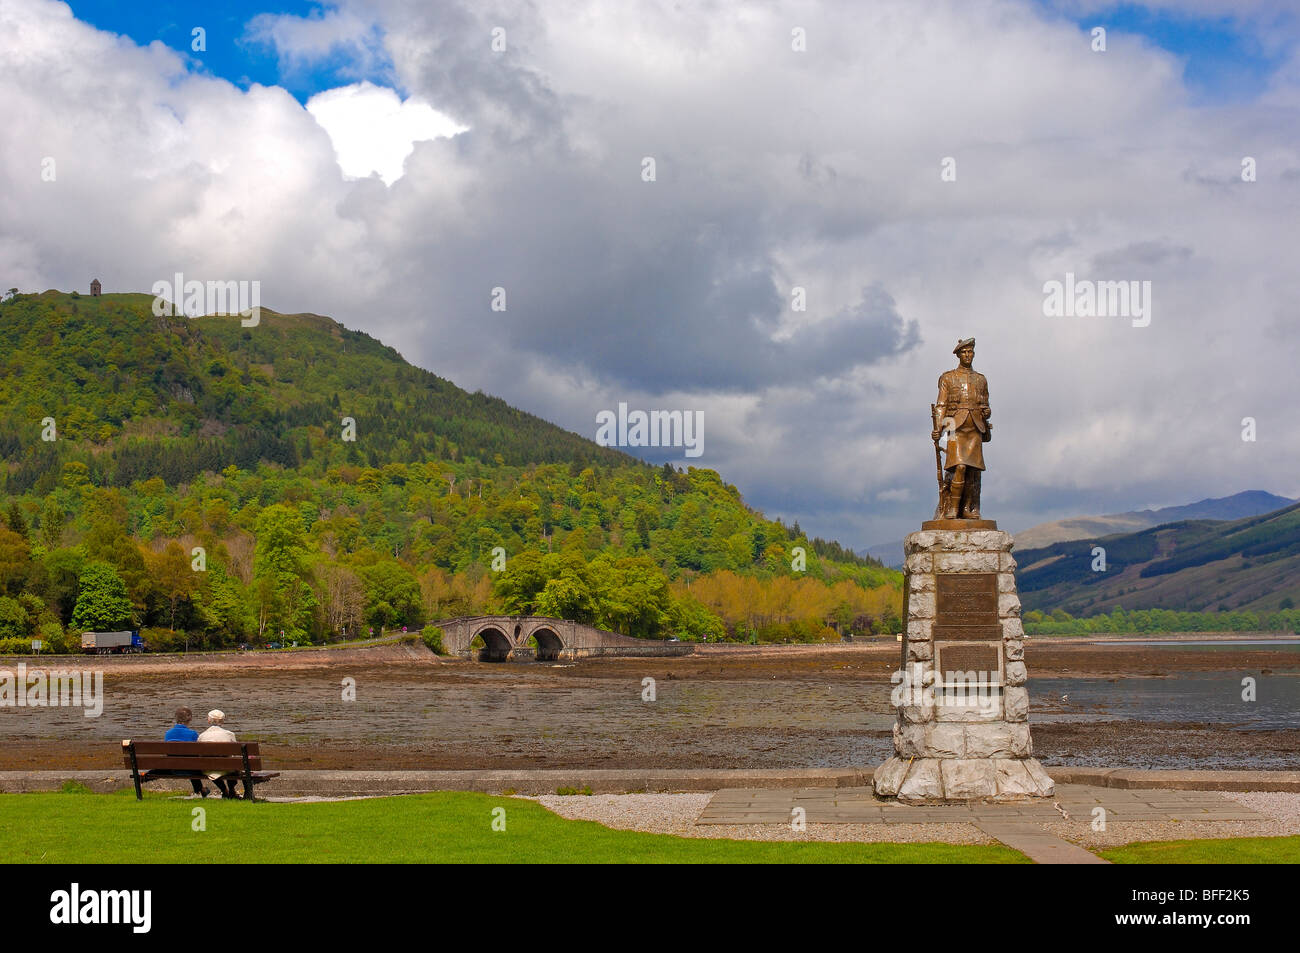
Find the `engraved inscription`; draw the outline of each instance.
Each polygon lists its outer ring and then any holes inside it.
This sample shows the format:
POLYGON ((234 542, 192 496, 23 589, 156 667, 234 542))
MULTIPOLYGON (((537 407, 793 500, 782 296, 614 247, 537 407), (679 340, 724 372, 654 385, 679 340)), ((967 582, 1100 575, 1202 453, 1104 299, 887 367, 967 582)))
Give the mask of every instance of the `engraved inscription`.
POLYGON ((939 645, 937 665, 945 681, 956 673, 974 672, 985 675, 996 684, 1001 684, 1001 644, 975 643, 939 645))
POLYGON ((933 629, 933 640, 960 641, 976 641, 987 642, 1000 641, 1002 637, 1002 629, 1000 624, 982 625, 956 625, 934 624, 933 629))
POLYGON ((998 621, 997 590, 997 573, 947 573, 936 576, 936 625, 996 625, 998 621))

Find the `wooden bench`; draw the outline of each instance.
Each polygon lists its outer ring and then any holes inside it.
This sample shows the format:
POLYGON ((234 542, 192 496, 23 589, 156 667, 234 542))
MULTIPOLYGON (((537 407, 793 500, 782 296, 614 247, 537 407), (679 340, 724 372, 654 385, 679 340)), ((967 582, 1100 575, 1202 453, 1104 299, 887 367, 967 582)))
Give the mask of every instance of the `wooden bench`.
POLYGON ((279 772, 263 772, 258 742, 136 742, 129 739, 121 741, 124 765, 131 770, 137 799, 142 801, 142 783, 167 778, 205 779, 210 772, 219 772, 242 779, 245 800, 253 800, 253 786, 279 776, 279 772))

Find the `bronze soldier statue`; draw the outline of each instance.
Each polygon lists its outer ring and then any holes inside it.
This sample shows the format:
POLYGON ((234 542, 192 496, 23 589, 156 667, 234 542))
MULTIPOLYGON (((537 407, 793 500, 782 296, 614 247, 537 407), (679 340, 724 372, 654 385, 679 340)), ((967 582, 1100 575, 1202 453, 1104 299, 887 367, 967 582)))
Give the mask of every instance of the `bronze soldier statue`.
POLYGON ((982 472, 985 468, 982 445, 991 439, 990 411, 986 377, 972 369, 976 341, 973 337, 960 340, 954 350, 959 360, 959 366, 942 374, 938 382, 938 399, 932 407, 933 438, 938 456, 938 442, 941 432, 948 431, 948 439, 940 489, 940 501, 934 519, 980 519, 980 487, 982 472))

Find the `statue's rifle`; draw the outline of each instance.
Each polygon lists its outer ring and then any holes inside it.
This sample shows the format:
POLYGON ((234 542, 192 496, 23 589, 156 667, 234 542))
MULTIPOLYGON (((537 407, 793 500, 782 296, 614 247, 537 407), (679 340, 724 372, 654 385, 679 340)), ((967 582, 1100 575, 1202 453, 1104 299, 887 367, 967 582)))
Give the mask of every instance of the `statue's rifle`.
MULTIPOLYGON (((934 437, 934 442, 936 461, 936 472, 939 495, 939 504, 935 518, 939 518, 939 514, 946 512, 946 498, 947 490, 944 483, 942 460, 938 437, 934 437)), ((933 428, 937 430, 939 426, 935 404, 931 404, 931 416, 933 428)))

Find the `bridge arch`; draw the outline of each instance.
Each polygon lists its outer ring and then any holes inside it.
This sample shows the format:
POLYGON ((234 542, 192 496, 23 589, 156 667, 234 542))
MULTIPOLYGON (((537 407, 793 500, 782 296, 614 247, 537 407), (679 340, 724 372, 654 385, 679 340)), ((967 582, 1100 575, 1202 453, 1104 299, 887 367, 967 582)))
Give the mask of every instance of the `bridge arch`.
MULTIPOLYGON (((551 626, 541 625, 533 628, 529 634, 536 642, 536 660, 541 661, 553 661, 559 659, 565 647, 563 639, 551 626)), ((528 637, 524 637, 525 642, 528 637)))
POLYGON ((480 661, 504 661, 511 655, 514 645, 505 628, 494 621, 489 621, 476 628, 470 636, 468 647, 472 649, 475 638, 481 638, 483 642, 483 648, 478 651, 477 656, 480 661))

